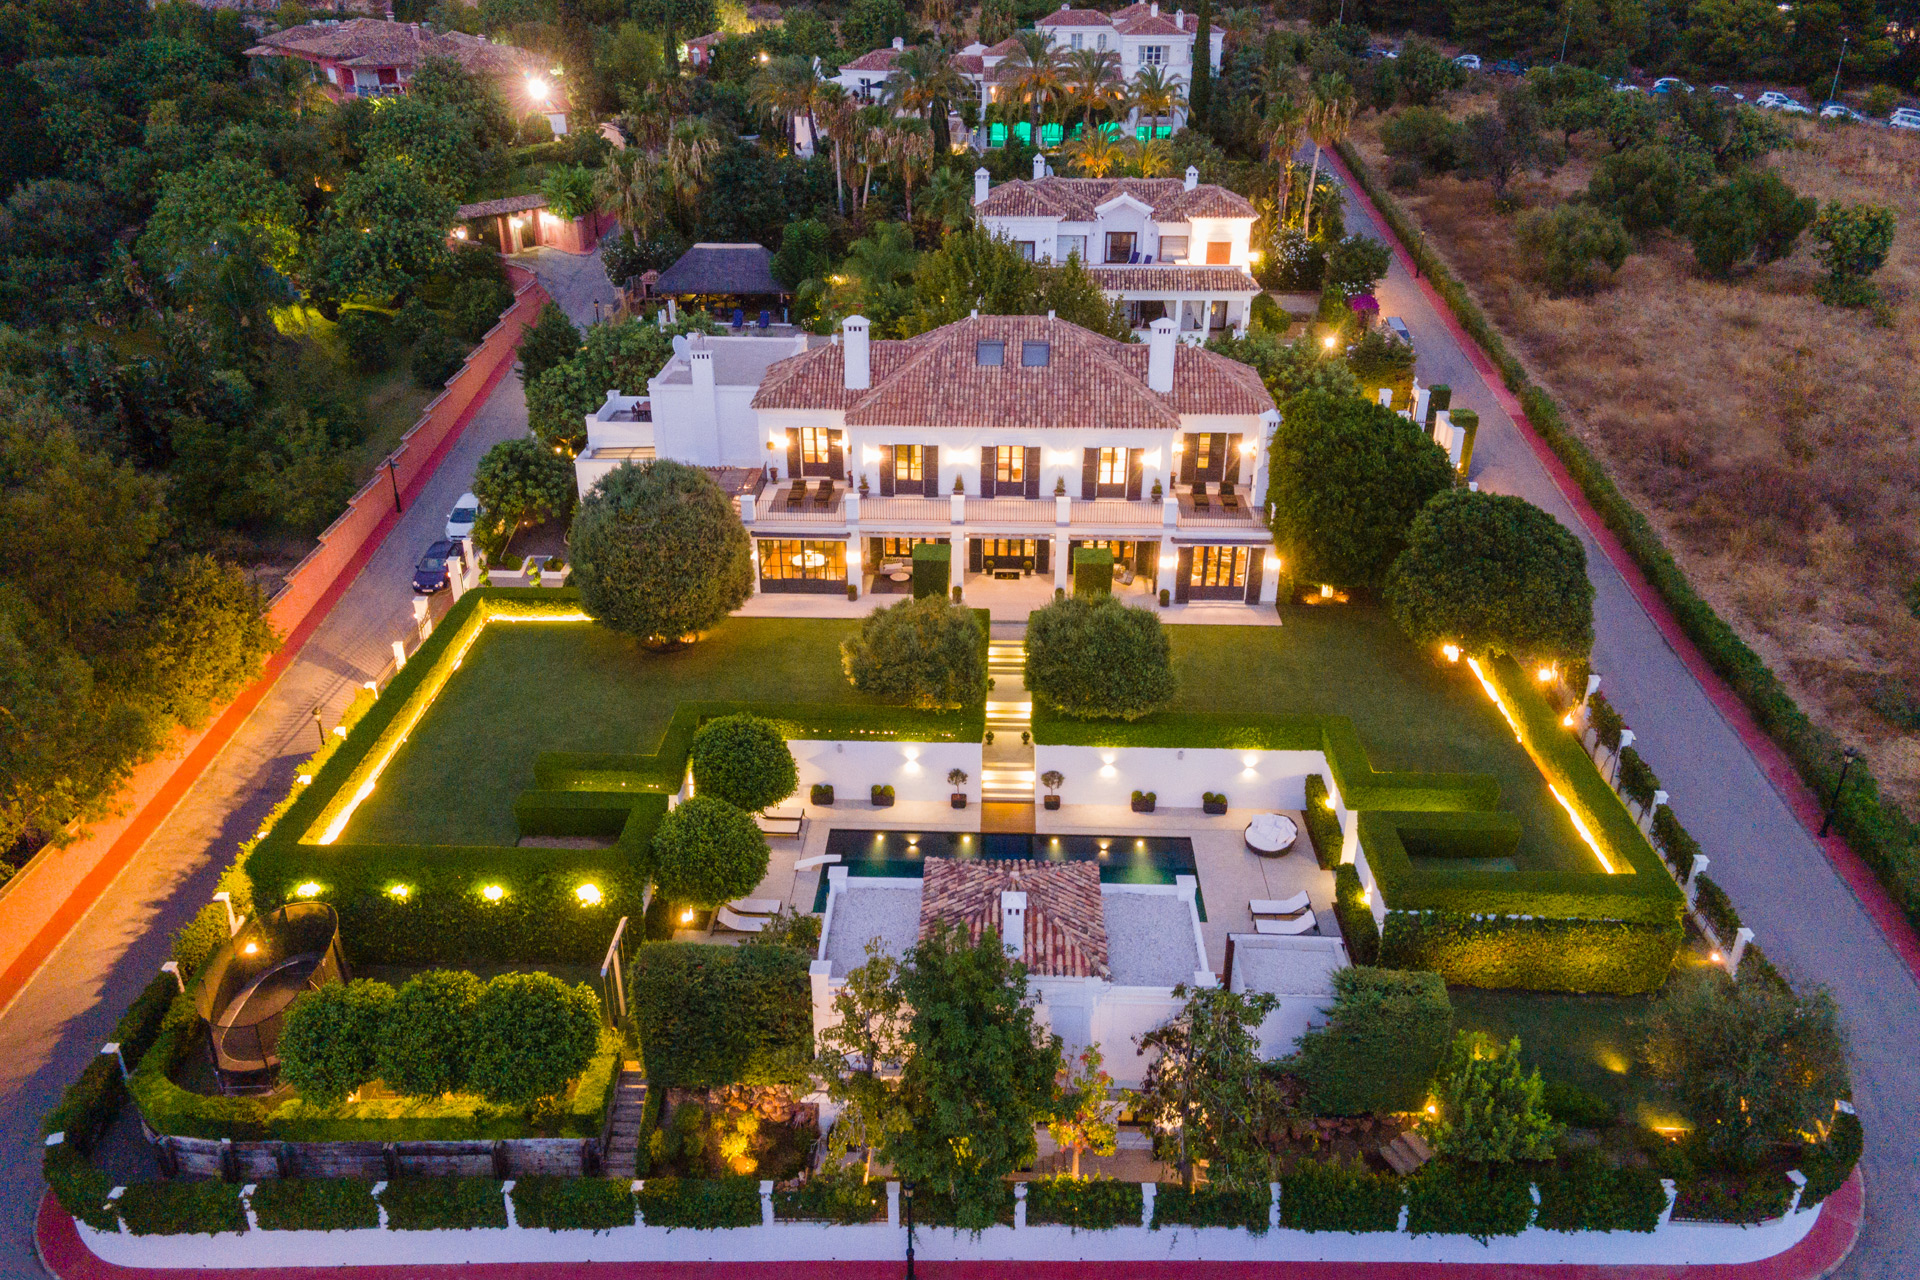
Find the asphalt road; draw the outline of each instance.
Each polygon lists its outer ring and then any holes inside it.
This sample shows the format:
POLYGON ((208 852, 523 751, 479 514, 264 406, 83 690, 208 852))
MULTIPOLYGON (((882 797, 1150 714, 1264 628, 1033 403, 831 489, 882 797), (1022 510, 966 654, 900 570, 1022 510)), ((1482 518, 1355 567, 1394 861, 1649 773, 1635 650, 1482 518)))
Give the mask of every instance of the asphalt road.
MULTIPOLYGON (((1528 444, 1397 256, 1377 292, 1383 315, 1400 315, 1413 335, 1420 383, 1451 385, 1454 404, 1481 414, 1471 478, 1487 490, 1519 495, 1544 508, 1583 539, 1596 592, 1593 669, 1603 675, 1606 695, 1638 734, 1635 746, 1669 790, 1671 807, 1712 861, 1711 876, 1726 889, 1767 955, 1798 985, 1822 983, 1832 991, 1850 1031, 1855 1101, 1866 1131, 1867 1220, 1857 1250, 1835 1275, 1851 1278, 1920 1276, 1920 1001, 1920 987, 1633 594, 1564 498, 1528 444)), ((1389 233, 1350 197, 1347 230, 1389 241, 1389 233)))

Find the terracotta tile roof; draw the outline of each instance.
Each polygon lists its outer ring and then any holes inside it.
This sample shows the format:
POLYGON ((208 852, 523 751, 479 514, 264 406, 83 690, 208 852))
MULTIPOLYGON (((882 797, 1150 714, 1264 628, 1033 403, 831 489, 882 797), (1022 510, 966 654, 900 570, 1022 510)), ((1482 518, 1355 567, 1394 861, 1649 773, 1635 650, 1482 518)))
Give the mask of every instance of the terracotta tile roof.
POLYGON ((960 54, 954 56, 951 61, 955 70, 964 75, 981 75, 984 70, 983 56, 975 54, 960 54))
POLYGON ((1053 26, 1111 26, 1112 22, 1108 15, 1097 10, 1061 8, 1053 11, 1035 21, 1035 28, 1053 26))
POLYGON ((1029 429, 1047 427, 1178 429, 1182 414, 1256 415, 1273 408, 1271 396, 1250 366, 1184 344, 1177 350, 1172 394, 1157 394, 1146 385, 1148 347, 1118 342, 1061 320, 1035 316, 979 316, 905 340, 871 343, 871 387, 861 391, 844 387, 844 349, 838 344, 821 347, 771 365, 752 403, 755 409, 842 410, 849 426, 907 426, 1029 429), (1048 365, 1030 368, 1021 364, 1022 342, 1042 339, 1050 344, 1048 365), (1006 343, 1002 365, 979 365, 977 347, 982 340, 1006 343))
POLYGON ((724 32, 714 32, 686 41, 688 48, 698 48, 704 50, 709 50, 726 36, 724 32))
POLYGON ((872 51, 848 63, 842 65, 841 71, 874 71, 889 70, 902 51, 891 48, 886 48, 872 51))
MULTIPOLYGON (((245 52, 250 56, 300 56, 352 68, 397 68, 410 72, 431 57, 451 58, 471 73, 498 79, 545 73, 546 61, 530 51, 459 32, 436 32, 421 25, 366 18, 334 23, 311 23, 270 34, 245 52)), ((547 106, 554 110, 567 110, 564 92, 555 85, 553 99, 547 106)), ((513 85, 508 94, 518 110, 524 97, 523 86, 513 85)))
POLYGON ((1003 891, 1024 892, 1027 896, 1021 957, 1032 974, 1065 977, 1110 977, 1108 945, 1097 864, 1090 862, 1043 862, 1024 860, 958 860, 930 857, 924 861, 920 921, 922 938, 934 923, 958 925, 977 943, 986 929, 1000 930, 1003 891))
POLYGON ((1093 222, 1098 207, 1121 195, 1130 195, 1148 206, 1157 222, 1180 222, 1195 217, 1257 217, 1257 211, 1244 197, 1214 184, 1199 184, 1189 193, 1182 179, 1107 178, 1103 179, 1045 177, 1037 180, 1014 180, 995 186, 977 210, 984 216, 1056 216, 1068 221, 1093 222))
POLYGON ((994 57, 1003 58, 1008 56, 1021 47, 1019 40, 1011 36, 984 50, 982 57, 994 57))
POLYGON ((1102 289, 1130 292, 1169 291, 1258 293, 1261 287, 1250 275, 1238 267, 1224 266, 1154 264, 1138 266, 1113 266, 1089 265, 1087 269, 1102 289))
MULTIPOLYGON (((1162 5, 1158 18, 1165 23, 1165 29, 1148 30, 1138 25, 1153 18, 1152 7, 1149 3, 1136 3, 1111 14, 1112 23, 1124 34, 1172 34, 1177 33, 1197 35, 1198 12, 1177 11, 1170 16, 1167 7, 1162 5)), ((1210 28, 1213 33, 1225 34, 1222 27, 1215 25, 1210 28)))

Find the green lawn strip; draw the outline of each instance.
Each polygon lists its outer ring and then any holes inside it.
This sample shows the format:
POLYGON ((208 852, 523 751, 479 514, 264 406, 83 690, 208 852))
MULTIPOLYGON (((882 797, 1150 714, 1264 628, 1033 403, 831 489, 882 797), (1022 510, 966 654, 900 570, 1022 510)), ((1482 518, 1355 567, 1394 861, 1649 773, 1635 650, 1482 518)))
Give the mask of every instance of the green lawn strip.
POLYGON ((1453 985, 1448 991, 1456 1031, 1482 1031, 1503 1044, 1518 1035, 1527 1064, 1538 1065, 1545 1080, 1577 1086, 1615 1106, 1624 1118, 1643 1121, 1657 1116, 1663 1124, 1675 1123, 1675 1108, 1640 1065, 1641 1022, 1655 997, 1563 994, 1547 992, 1486 990, 1453 985))

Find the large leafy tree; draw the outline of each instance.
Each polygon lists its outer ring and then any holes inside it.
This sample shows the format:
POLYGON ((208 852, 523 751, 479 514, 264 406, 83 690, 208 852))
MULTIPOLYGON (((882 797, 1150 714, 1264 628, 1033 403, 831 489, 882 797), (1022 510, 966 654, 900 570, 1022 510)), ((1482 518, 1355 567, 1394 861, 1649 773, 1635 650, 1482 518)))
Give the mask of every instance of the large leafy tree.
POLYGON ((1263 1072, 1258 1050, 1258 1026, 1278 1005, 1278 997, 1264 993, 1237 993, 1218 987, 1190 989, 1181 984, 1172 994, 1187 1001, 1179 1014, 1164 1025, 1138 1038, 1142 1053, 1156 1052, 1135 1105, 1135 1113, 1153 1126, 1157 1155, 1177 1165, 1184 1187, 1192 1188, 1196 1162, 1206 1161, 1209 1184, 1227 1187, 1263 1186, 1270 1178, 1270 1160, 1260 1140, 1277 1105, 1276 1085, 1263 1072))
POLYGON ((924 1191, 953 1198, 956 1227, 978 1231, 993 1224, 1007 1175, 1031 1162, 1037 1152, 1035 1124, 1051 1113, 1055 1078, 1063 1065, 1059 1039, 1041 1027, 1028 992, 1026 967, 1008 954, 996 929, 986 928, 977 944, 955 926, 934 925, 907 954, 899 979, 900 997, 912 1012, 898 1093, 905 1123, 884 1135, 883 1154, 898 1174, 924 1191))
POLYGON ((587 611, 608 627, 656 643, 672 643, 710 628, 747 600, 753 585, 748 538, 731 501, 702 469, 664 460, 620 467, 596 484, 581 505, 572 529, 573 577, 587 611))
POLYGON ((452 260, 445 241, 456 208, 450 196, 409 166, 388 158, 368 164, 345 179, 316 247, 316 278, 338 298, 386 304, 408 287, 446 269, 452 260))
POLYGON ((1534 210, 1525 215, 1515 227, 1515 240, 1536 276, 1546 285, 1550 297, 1589 295, 1611 283, 1612 273, 1618 270, 1633 248, 1629 233, 1618 217, 1588 203, 1565 203, 1548 210, 1534 210))
POLYGON ((1585 551, 1579 540, 1546 512, 1512 495, 1451 491, 1433 499, 1414 522, 1406 547, 1388 573, 1384 593, 1390 614, 1415 643, 1426 647, 1451 642, 1470 654, 1505 653, 1524 659, 1584 661, 1593 646, 1593 587, 1587 577, 1585 551))
POLYGON ((988 682, 980 626, 972 610, 938 595, 902 601, 888 608, 877 608, 864 619, 859 632, 841 643, 842 666, 854 688, 898 703, 925 708, 975 705, 985 700, 988 682))
POLYGON ((1847 1090, 1846 1043, 1833 999, 1824 989, 1805 996, 1760 980, 1735 983, 1719 970, 1701 968, 1675 978, 1663 992, 1647 1018, 1646 1056, 1656 1077, 1674 1093, 1696 1126, 1696 1134, 1710 1152, 1735 1164, 1750 1165, 1832 1115, 1834 1101, 1847 1090))
POLYGON ((1104 1057, 1098 1046, 1088 1046, 1063 1072, 1053 1119, 1048 1124, 1049 1135, 1059 1148, 1072 1151, 1071 1177, 1079 1178, 1081 1155, 1086 1150, 1102 1156, 1112 1156, 1117 1151, 1118 1117, 1131 1103, 1131 1094, 1114 1095, 1112 1076, 1103 1069, 1104 1057))
POLYGON ((240 567, 205 554, 195 554, 155 567, 142 582, 134 654, 127 675, 129 692, 166 717, 191 727, 202 723, 213 707, 259 676, 264 655, 275 646, 275 638, 264 614, 264 601, 258 588, 240 567))
POLYGON ((769 858, 767 842, 750 815, 721 797, 696 794, 672 809, 659 823, 652 841, 648 868, 658 891, 668 903, 711 908, 751 892, 766 875, 769 858))
POLYGON ((1067 595, 1030 615, 1024 681, 1034 696, 1068 715, 1089 718, 1138 719, 1166 703, 1176 688, 1168 637, 1156 613, 1129 607, 1109 594, 1093 599, 1067 595))
POLYGON ((298 254, 303 212, 291 189, 259 164, 236 156, 222 155, 200 166, 160 178, 161 197, 138 240, 140 255, 152 268, 165 274, 180 270, 189 259, 200 254, 224 228, 238 226, 258 233, 261 253, 270 267, 284 274, 292 272, 298 254))
POLYGON ((490 980, 473 1003, 468 1081, 473 1090, 492 1100, 528 1106, 544 1098, 559 1097, 590 1062, 600 1037, 600 1003, 592 989, 584 984, 567 984, 550 973, 505 973, 490 980))
POLYGON ((699 727, 690 749, 689 764, 697 793, 718 798, 748 812, 763 810, 792 796, 798 787, 797 766, 778 724, 762 717, 743 714, 716 718, 699 727))
POLYGON ((1308 390, 1285 401, 1273 439, 1268 500, 1273 510, 1272 528, 1287 569, 1299 580, 1345 587, 1377 587, 1404 545, 1415 516, 1430 498, 1452 486, 1452 473, 1446 454, 1414 425, 1373 401, 1308 390))
POLYGON ((377 100, 374 115, 361 140, 370 163, 388 162, 407 170, 456 202, 465 196, 477 176, 478 158, 470 125, 456 110, 411 94, 377 100))
POLYGON ((1463 1033, 1456 1038, 1438 1084, 1435 1120, 1429 1126, 1436 1150, 1452 1159, 1481 1165, 1552 1158, 1561 1127, 1546 1113, 1544 1087, 1537 1068, 1528 1073, 1520 1061, 1520 1040, 1516 1037, 1503 1049, 1483 1035, 1463 1033))
POLYGON ((1208 340, 1207 349, 1254 367, 1277 404, 1284 403, 1292 396, 1310 390, 1338 398, 1360 396, 1360 385, 1345 360, 1327 354, 1320 345, 1304 339, 1290 343, 1268 329, 1255 328, 1239 339, 1228 334, 1208 340))
POLYGON ((518 350, 522 384, 530 388, 544 373, 578 354, 581 349, 581 335, 558 304, 549 301, 543 307, 534 324, 524 332, 518 350))
POLYGON ((899 960, 883 952, 877 939, 868 943, 866 962, 848 971, 833 1006, 834 1022, 817 1034, 815 1071, 829 1097, 842 1109, 829 1136, 830 1151, 838 1159, 857 1149, 863 1151, 862 1181, 870 1177, 873 1156, 890 1135, 908 1125, 894 1074, 908 1056, 906 1033, 910 1017, 898 982, 899 960))
POLYGON ((518 529, 547 520, 563 519, 573 510, 578 489, 574 469, 562 455, 536 440, 522 437, 499 442, 483 457, 475 474, 474 493, 483 507, 491 544, 502 549, 518 529))
POLYGON ((1053 311, 1059 318, 1120 340, 1131 340, 1123 303, 1110 303, 1078 258, 1063 265, 1037 264, 1024 259, 1011 240, 976 226, 946 234, 939 249, 921 257, 912 274, 913 307, 901 323, 901 333, 910 336, 965 318, 974 311, 998 315, 1040 315, 1053 311))
POLYGON ((1707 275, 1726 280, 1746 260, 1762 265, 1788 257, 1818 211, 1818 202, 1810 197, 1799 197, 1773 169, 1749 169, 1736 174, 1729 182, 1699 193, 1686 226, 1697 263, 1707 275))

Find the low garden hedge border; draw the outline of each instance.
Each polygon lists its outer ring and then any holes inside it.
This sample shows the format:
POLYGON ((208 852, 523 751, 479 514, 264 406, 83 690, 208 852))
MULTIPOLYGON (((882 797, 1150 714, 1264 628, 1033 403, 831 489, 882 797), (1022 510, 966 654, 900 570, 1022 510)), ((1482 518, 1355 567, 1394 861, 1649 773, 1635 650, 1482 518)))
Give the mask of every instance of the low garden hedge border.
MULTIPOLYGON (((1832 795, 1842 770, 1841 742, 1801 710, 1777 675, 1695 589, 1646 517, 1622 494, 1605 467, 1568 426, 1552 396, 1528 379, 1526 370, 1444 262, 1434 252, 1396 200, 1383 188, 1350 141, 1335 145, 1341 159, 1463 327, 1499 367, 1508 388, 1517 395, 1530 423, 1554 452, 1708 664, 1742 700, 1757 723, 1782 750, 1808 787, 1817 795, 1832 795)), ((1873 871, 1909 920, 1920 926, 1920 825, 1894 800, 1883 797, 1867 762, 1856 763, 1835 813, 1835 827, 1873 871)))
POLYGON ((1545 1229, 1568 1232, 1589 1231, 1624 1231, 1650 1233, 1656 1229, 1667 1202, 1659 1171, 1649 1168, 1617 1168, 1590 1156, 1569 1165, 1550 1165, 1536 1172, 1533 1180, 1541 1196, 1534 1224, 1545 1229))
POLYGON ((747 1177, 701 1180, 662 1177, 645 1180, 637 1196, 640 1211, 646 1225, 700 1229, 745 1227, 758 1225, 762 1222, 758 1181, 747 1177))
POLYGON ((774 1192, 775 1220, 790 1222, 826 1222, 838 1225, 856 1225, 886 1220, 886 1187, 883 1181, 861 1182, 855 1179, 814 1177, 797 1189, 774 1192))
POLYGON ((1335 868, 1335 914, 1352 963, 1371 966, 1378 961, 1380 947, 1380 931, 1365 896, 1356 865, 1342 864, 1335 868))
POLYGON ((531 1177, 516 1180, 511 1191, 515 1223, 521 1227, 556 1231, 582 1229, 598 1232, 635 1223, 635 1199, 627 1181, 616 1178, 531 1177))
POLYGON ((508 1225, 501 1182, 486 1178, 457 1178, 415 1177, 390 1181, 380 1194, 380 1204, 386 1211, 390 1229, 411 1231, 504 1228, 508 1225))
POLYGON ((1064 1225, 1077 1230, 1102 1230, 1123 1226, 1138 1226, 1143 1215, 1143 1198, 1139 1184, 1095 1177, 1076 1180, 1068 1176, 1034 1179, 1026 1183, 1027 1221, 1029 1225, 1064 1225))
POLYGON ((1161 1183, 1156 1189, 1151 1227, 1158 1230, 1171 1226, 1207 1227, 1240 1227, 1257 1236, 1265 1234, 1270 1227, 1271 1191, 1268 1187, 1242 1189, 1199 1186, 1190 1191, 1178 1184, 1161 1183))
POLYGON ((1306 1163, 1281 1176, 1280 1225, 1284 1228, 1316 1232, 1372 1233, 1396 1230, 1404 1193, 1398 1178, 1375 1173, 1361 1165, 1306 1163))
POLYGON ((1382 929, 1378 963, 1389 968, 1429 970, 1440 974, 1451 984, 1497 989, 1551 990, 1590 994, 1639 994, 1655 990, 1665 982, 1684 938, 1684 926, 1677 920, 1664 924, 1598 919, 1474 915, 1460 912, 1391 910, 1382 929))
POLYGON ((379 1224, 379 1204, 372 1195, 373 1182, 355 1179, 284 1179, 259 1182, 249 1200, 261 1230, 311 1230, 326 1231, 376 1228, 379 1224))
POLYGON ((1483 1243, 1495 1236, 1518 1235, 1530 1225, 1535 1207, 1532 1198, 1533 1169, 1517 1165, 1476 1167, 1435 1160, 1405 1180, 1409 1232, 1414 1235, 1466 1235, 1483 1243))

